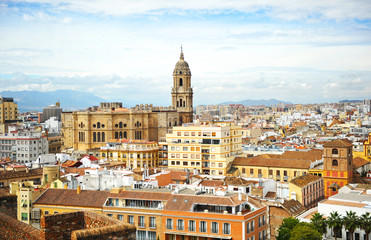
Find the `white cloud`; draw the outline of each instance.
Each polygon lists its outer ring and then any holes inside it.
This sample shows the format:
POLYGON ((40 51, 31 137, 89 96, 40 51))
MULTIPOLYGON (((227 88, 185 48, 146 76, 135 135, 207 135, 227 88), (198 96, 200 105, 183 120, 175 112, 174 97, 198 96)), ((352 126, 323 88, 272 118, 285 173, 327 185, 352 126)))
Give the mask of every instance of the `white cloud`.
POLYGON ((305 1, 289 0, 278 1, 276 0, 254 1, 236 0, 224 1, 226 0, 203 1, 193 0, 184 1, 162 0, 158 1, 148 0, 127 0, 123 1, 117 0, 25 0, 20 2, 24 2, 50 4, 53 9, 105 15, 122 16, 141 14, 157 15, 166 13, 177 14, 184 14, 184 11, 190 11, 217 15, 223 12, 238 11, 248 13, 253 13, 258 11, 267 13, 271 17, 287 20, 306 19, 311 19, 315 18, 340 20, 357 18, 360 19, 370 19, 371 13, 371 3, 367 0, 355 1, 343 0, 333 1, 309 0, 305 1))

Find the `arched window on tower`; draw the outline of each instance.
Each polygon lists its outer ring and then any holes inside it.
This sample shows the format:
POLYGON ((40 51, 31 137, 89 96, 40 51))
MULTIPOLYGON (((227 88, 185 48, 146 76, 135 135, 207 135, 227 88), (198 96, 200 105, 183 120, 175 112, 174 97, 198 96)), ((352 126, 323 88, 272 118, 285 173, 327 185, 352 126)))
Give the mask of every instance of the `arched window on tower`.
POLYGON ((173 119, 169 118, 169 127, 171 127, 172 123, 171 125, 171 120, 173 119))
POLYGON ((100 142, 101 140, 101 135, 99 131, 97 134, 97 142, 100 142))
POLYGON ((96 142, 96 132, 93 132, 93 142, 96 142))
POLYGON ((115 132, 115 139, 118 139, 118 132, 115 132))
POLYGON ((119 133, 119 137, 121 140, 122 136, 122 132, 119 133))
POLYGON ((177 101, 177 107, 179 107, 179 101, 177 101))
POLYGON ((182 99, 179 100, 180 104, 180 107, 182 107, 183 103, 182 105, 183 101, 182 99))
POLYGON ((128 132, 124 131, 124 138, 127 139, 127 133, 128 132))
POLYGON ((179 120, 180 126, 183 122, 183 118, 181 116, 179 120))
POLYGON ((183 101, 183 107, 186 107, 185 101, 183 101))
POLYGON ((183 79, 181 77, 179 80, 179 86, 183 86, 183 79))
POLYGON ((99 122, 97 122, 97 128, 100 128, 101 127, 101 123, 99 122))
POLYGON ((332 160, 332 166, 338 166, 338 160, 334 159, 336 160, 332 160))
POLYGON ((332 149, 332 153, 333 155, 337 155, 338 153, 338 149, 332 149))
POLYGON ((105 142, 105 132, 102 132, 102 142, 105 142))
POLYGON ((119 124, 119 128, 122 128, 123 127, 123 123, 121 121, 119 124))

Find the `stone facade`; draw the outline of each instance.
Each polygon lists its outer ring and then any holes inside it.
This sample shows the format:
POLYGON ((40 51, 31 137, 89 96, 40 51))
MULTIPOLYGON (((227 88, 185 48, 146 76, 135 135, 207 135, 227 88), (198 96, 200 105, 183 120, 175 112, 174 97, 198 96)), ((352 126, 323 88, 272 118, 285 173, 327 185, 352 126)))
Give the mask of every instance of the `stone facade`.
POLYGON ((130 109, 120 108, 104 108, 99 111, 91 110, 86 111, 62 112, 62 130, 63 144, 64 149, 71 148, 78 151, 84 151, 104 146, 109 139, 113 139, 117 136, 122 139, 142 139, 152 141, 160 141, 172 127, 193 121, 193 92, 191 86, 191 76, 188 64, 184 60, 183 52, 182 51, 180 59, 177 63, 173 73, 174 84, 172 91, 172 106, 168 107, 155 107, 151 104, 139 105, 130 109))

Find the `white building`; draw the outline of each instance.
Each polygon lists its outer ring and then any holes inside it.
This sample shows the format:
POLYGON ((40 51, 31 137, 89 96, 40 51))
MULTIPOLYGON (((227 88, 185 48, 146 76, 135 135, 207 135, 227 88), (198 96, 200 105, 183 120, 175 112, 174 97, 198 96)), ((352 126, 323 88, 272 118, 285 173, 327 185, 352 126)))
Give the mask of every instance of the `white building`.
POLYGON ((78 177, 77 178, 82 188, 88 190, 109 190, 113 188, 124 187, 132 187, 134 180, 132 176, 126 176, 134 173, 130 171, 121 170, 123 171, 116 170, 112 170, 90 169, 85 169, 85 175, 78 177))
POLYGON ((10 126, 8 133, 0 135, 0 157, 7 157, 20 163, 29 164, 37 159, 39 155, 48 153, 48 142, 46 137, 42 135, 41 131, 36 131, 32 129, 20 129, 16 126, 10 126))
MULTIPOLYGON (((301 215, 297 217, 300 221, 304 221, 309 222, 312 214, 317 212, 328 218, 332 212, 338 211, 336 212, 343 217, 346 216, 346 212, 353 211, 359 217, 367 212, 371 212, 371 189, 363 188, 361 184, 349 184, 339 189, 339 193, 328 198, 318 203, 318 207, 309 210, 301 215)), ((354 233, 354 239, 365 240, 365 233, 362 229, 357 228, 354 233)), ((338 237, 339 240, 345 240, 350 239, 349 232, 348 233, 343 226, 341 233, 338 237)), ((334 235, 332 229, 328 229, 326 236, 327 239, 333 239, 334 235)))

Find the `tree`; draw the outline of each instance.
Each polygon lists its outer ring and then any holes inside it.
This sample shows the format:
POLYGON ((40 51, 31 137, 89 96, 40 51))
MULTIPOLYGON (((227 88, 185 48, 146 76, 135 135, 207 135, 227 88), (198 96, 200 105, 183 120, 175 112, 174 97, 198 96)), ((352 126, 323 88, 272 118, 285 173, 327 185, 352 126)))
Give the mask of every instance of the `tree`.
POLYGON ((366 236, 365 240, 369 240, 369 235, 371 232, 371 216, 370 212, 366 212, 365 214, 361 215, 361 217, 359 219, 360 223, 359 227, 365 231, 365 234, 366 236))
POLYGON ((290 236, 289 240, 321 240, 322 238, 321 234, 316 230, 314 225, 309 223, 304 222, 300 222, 302 223, 297 224, 291 232, 291 238, 290 236))
POLYGON ((278 236, 275 238, 278 240, 286 240, 290 239, 291 235, 291 232, 294 228, 299 222, 299 220, 295 218, 289 217, 284 219, 283 219, 282 223, 278 230, 278 236))
POLYGON ((349 231, 350 235, 350 240, 353 240, 354 231, 358 228, 359 224, 359 222, 358 217, 357 217, 355 212, 351 211, 346 211, 346 215, 343 219, 343 223, 345 227, 346 230, 349 231))
POLYGON ((331 212, 330 215, 327 220, 327 223, 330 228, 332 228, 335 236, 335 240, 337 240, 338 231, 340 230, 341 231, 343 224, 342 220, 341 215, 340 216, 336 210, 335 212, 331 212))
POLYGON ((322 236, 327 233, 327 224, 325 219, 322 214, 318 213, 315 213, 310 220, 313 225, 315 228, 322 236))

